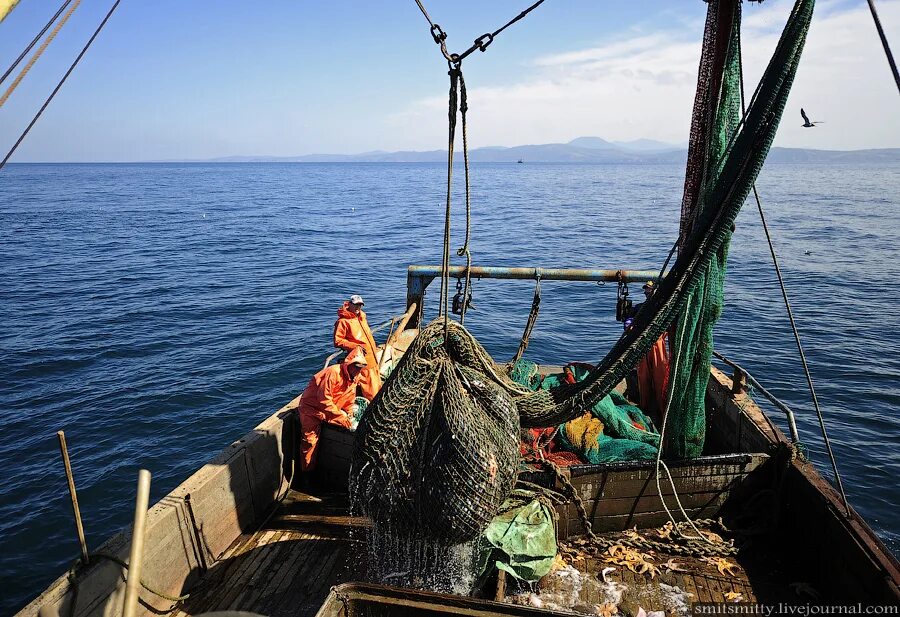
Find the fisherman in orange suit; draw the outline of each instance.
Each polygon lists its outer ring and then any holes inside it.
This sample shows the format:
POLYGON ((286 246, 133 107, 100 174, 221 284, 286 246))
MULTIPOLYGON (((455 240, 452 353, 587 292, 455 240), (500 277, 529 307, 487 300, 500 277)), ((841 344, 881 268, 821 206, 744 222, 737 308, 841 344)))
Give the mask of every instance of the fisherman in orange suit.
POLYGON ((301 468, 304 472, 312 470, 315 466, 316 449, 322 422, 328 422, 351 430, 355 428, 355 407, 356 389, 362 373, 366 368, 367 362, 362 348, 357 347, 339 364, 329 366, 315 374, 301 396, 298 410, 301 427, 301 468))
POLYGON ((361 377, 359 382, 362 393, 365 398, 372 400, 380 389, 382 384, 376 359, 376 344, 368 324, 366 316, 362 309, 364 302, 362 297, 358 295, 352 295, 337 311, 338 319, 335 323, 333 336, 334 340, 334 346, 350 352, 360 346, 364 351, 368 366, 361 377))
MULTIPOLYGON (((661 419, 661 414, 665 411, 669 376, 669 364, 670 358, 667 346, 668 340, 668 333, 664 332, 637 365, 638 388, 640 403, 642 410, 651 415, 656 415, 656 419, 661 419)), ((646 300, 650 299, 656 291, 656 284, 652 281, 648 281, 643 287, 646 300)), ((635 315, 643 303, 635 305, 635 315)))

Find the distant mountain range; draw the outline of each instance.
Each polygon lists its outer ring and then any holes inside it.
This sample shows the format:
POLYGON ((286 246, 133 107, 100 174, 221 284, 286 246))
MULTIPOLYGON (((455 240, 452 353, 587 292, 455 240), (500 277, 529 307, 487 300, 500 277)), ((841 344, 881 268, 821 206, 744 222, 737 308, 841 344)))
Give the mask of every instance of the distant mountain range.
MULTIPOLYGON (((686 158, 687 145, 675 145, 648 139, 641 139, 625 142, 611 142, 598 137, 579 137, 567 143, 540 144, 509 147, 492 146, 474 149, 469 152, 471 162, 580 163, 633 164, 683 163, 686 158)), ((335 154, 317 154, 284 157, 272 156, 233 156, 210 159, 206 162, 444 162, 447 155, 445 150, 426 151, 399 151, 395 152, 375 151, 349 155, 335 154)), ((774 147, 766 160, 773 163, 887 163, 900 162, 900 148, 875 149, 844 151, 774 147)))

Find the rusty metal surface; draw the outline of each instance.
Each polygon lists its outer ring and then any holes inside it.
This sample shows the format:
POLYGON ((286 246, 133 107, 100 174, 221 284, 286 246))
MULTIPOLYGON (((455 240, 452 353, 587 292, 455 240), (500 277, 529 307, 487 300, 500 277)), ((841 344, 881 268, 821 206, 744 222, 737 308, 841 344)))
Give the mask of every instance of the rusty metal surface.
MULTIPOLYGON (((645 282, 649 280, 657 280, 660 272, 653 270, 610 269, 575 269, 524 267, 471 267, 470 272, 470 277, 478 278, 532 280, 539 278, 544 281, 549 280, 595 282, 599 281, 614 282, 621 280, 625 282, 645 282)), ((408 277, 436 278, 441 275, 441 266, 412 265, 408 267, 408 277)), ((462 266, 453 266, 449 268, 449 275, 454 278, 465 276, 466 268, 462 266)))

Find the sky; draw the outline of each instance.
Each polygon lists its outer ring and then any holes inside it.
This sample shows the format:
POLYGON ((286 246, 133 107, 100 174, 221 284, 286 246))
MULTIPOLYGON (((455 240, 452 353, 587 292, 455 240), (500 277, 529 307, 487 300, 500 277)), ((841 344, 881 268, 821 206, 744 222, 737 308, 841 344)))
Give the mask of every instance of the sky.
MULTIPOLYGON (((12 161, 139 161, 259 155, 286 156, 320 153, 445 149, 448 77, 446 65, 414 0, 351 1, 271 0, 253 3, 233 0, 125 0, 12 161)), ((677 144, 687 143, 706 4, 700 0, 547 0, 531 14, 499 35, 485 53, 476 52, 463 63, 469 95, 470 147, 557 143, 588 135, 621 141, 646 138, 677 144)), ((775 146, 831 149, 900 147, 900 110, 897 93, 865 0, 819 0, 804 54, 775 146), (821 125, 813 129, 801 128, 800 108, 821 125)), ((0 111, 0 148, 5 154, 109 8, 112 0, 83 0, 80 7, 0 111)), ((497 28, 528 5, 528 0, 423 0, 432 18, 446 30, 451 51, 465 50, 477 36, 497 28)), ((743 44, 747 90, 753 91, 793 3, 786 0, 744 3, 743 44)), ((4 71, 57 8, 62 0, 23 0, 0 26, 0 65, 4 71)), ((876 0, 889 41, 900 54, 900 0, 876 0)))

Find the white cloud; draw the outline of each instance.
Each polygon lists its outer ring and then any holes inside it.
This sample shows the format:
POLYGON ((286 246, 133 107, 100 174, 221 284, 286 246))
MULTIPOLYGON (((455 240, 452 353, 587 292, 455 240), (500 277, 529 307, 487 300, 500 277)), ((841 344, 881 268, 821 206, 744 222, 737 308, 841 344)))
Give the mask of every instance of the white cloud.
MULTIPOLYGON (((581 135, 596 135, 613 140, 627 140, 645 137, 678 143, 687 141, 703 24, 677 25, 679 29, 633 34, 591 48, 533 59, 514 83, 502 86, 477 86, 469 82, 471 146, 563 142, 581 135)), ((867 8, 861 3, 847 10, 841 2, 820 2, 776 144, 783 146, 833 148, 900 147, 900 116, 897 112, 897 93, 867 8), (816 129, 802 129, 799 110, 802 105, 813 118, 826 121, 816 129)), ((745 3, 743 41, 748 97, 775 45, 792 3, 772 2, 761 5, 745 3)), ((416 136, 403 133, 404 147, 432 148, 446 137, 446 98, 435 97, 416 101, 387 120, 393 126, 418 128, 416 136)), ((879 2, 879 11, 890 40, 900 42, 900 0, 879 2)))

